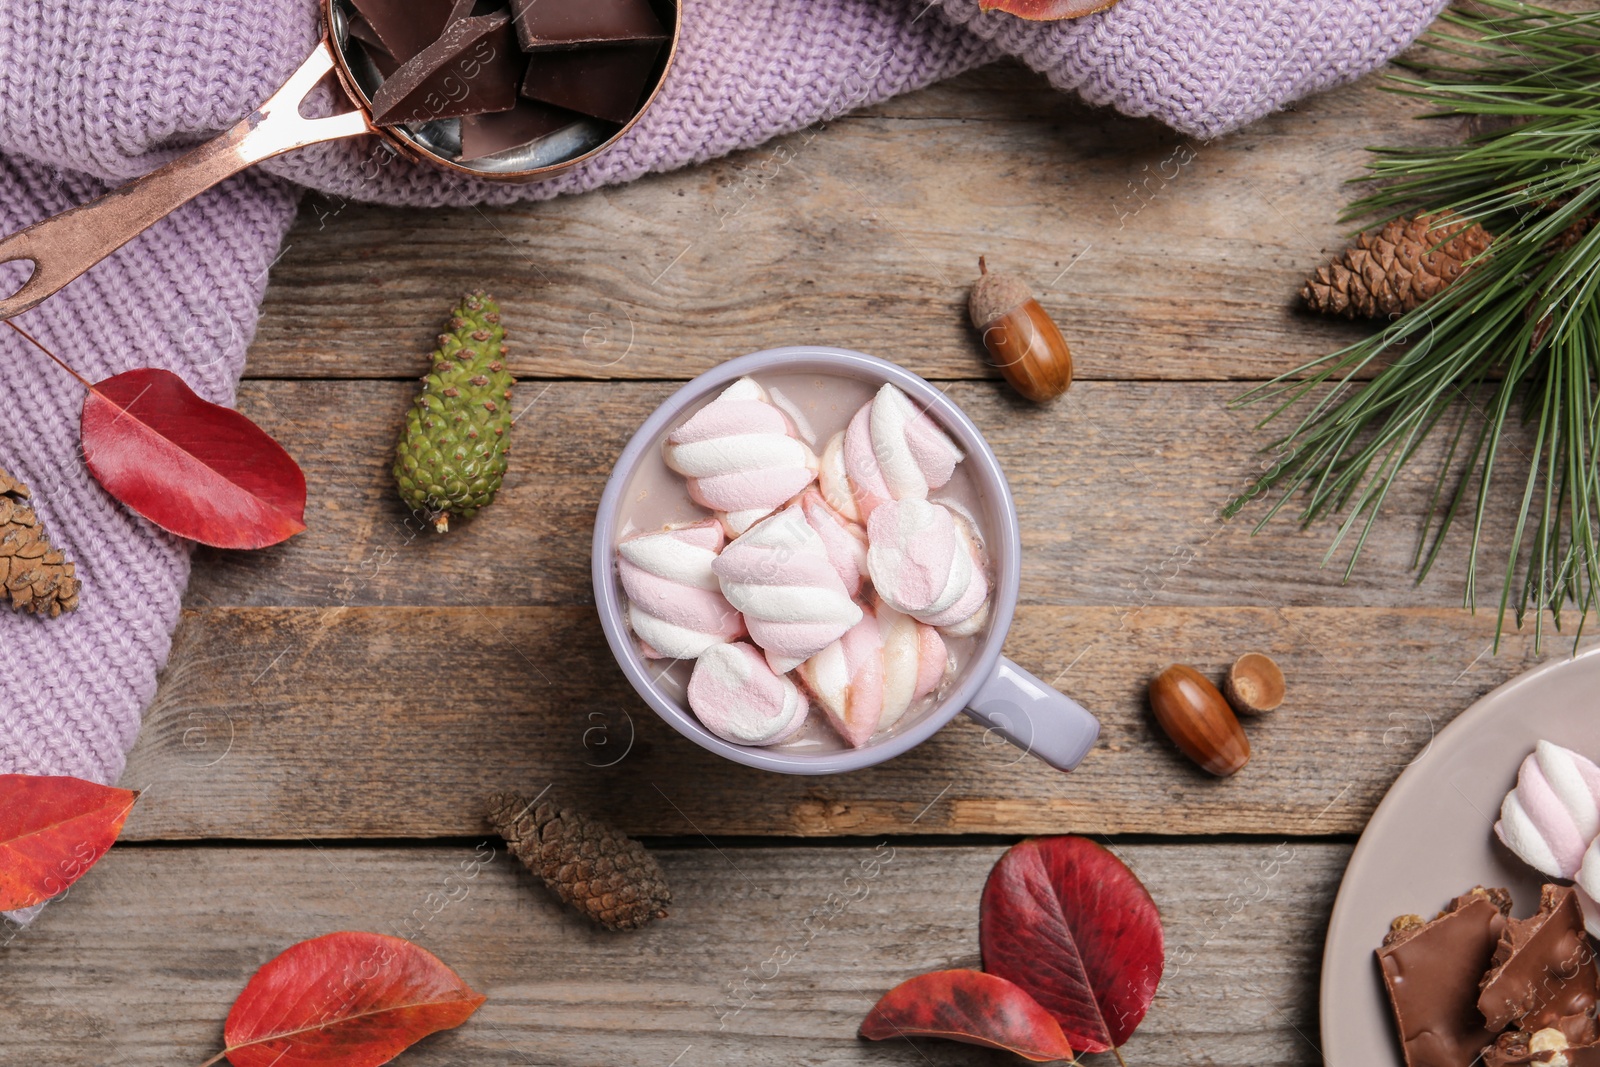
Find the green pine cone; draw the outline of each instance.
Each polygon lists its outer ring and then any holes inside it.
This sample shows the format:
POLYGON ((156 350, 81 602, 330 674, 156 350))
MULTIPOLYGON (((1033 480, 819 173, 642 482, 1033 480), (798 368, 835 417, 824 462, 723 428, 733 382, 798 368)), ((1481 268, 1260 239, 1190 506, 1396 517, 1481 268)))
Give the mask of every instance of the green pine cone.
POLYGON ((401 497, 413 511, 423 514, 441 533, 447 531, 450 516, 469 518, 493 501, 505 475, 513 417, 511 398, 515 381, 502 362, 507 351, 498 303, 480 291, 463 298, 432 356, 433 363, 409 412, 398 444, 394 472, 401 497))

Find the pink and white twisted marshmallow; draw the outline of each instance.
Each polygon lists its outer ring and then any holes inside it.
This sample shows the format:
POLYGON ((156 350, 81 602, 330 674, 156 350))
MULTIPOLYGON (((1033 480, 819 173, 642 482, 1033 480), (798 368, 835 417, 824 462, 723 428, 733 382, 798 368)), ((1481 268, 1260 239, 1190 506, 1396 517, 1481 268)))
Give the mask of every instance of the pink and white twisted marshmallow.
POLYGON ((1600 833, 1600 766, 1570 750, 1542 740, 1520 766, 1517 784, 1506 796, 1494 832, 1511 851, 1543 874, 1569 880, 1577 876, 1584 862, 1585 852, 1600 833))
POLYGON ((875 734, 897 723, 914 702, 937 689, 948 668, 948 653, 937 631, 881 604, 842 637, 800 666, 799 673, 838 734, 853 747, 865 746, 875 734))
POLYGON ((867 536, 864 528, 841 515, 824 500, 822 494, 813 489, 801 496, 800 505, 808 523, 818 534, 836 571, 850 597, 858 597, 867 573, 867 536))
POLYGON ((809 702, 790 679, 773 671, 759 650, 746 642, 712 646, 697 660, 686 692, 691 709, 706 728, 722 739, 741 745, 766 746, 790 739, 803 727, 809 713, 809 702))
POLYGON ((745 634, 744 620, 722 594, 712 566, 726 539, 717 520, 706 520, 696 524, 635 536, 619 544, 617 566, 628 604, 628 620, 647 658, 690 659, 700 656, 708 647, 737 639, 745 634))
POLYGON ((847 591, 819 534, 807 522, 800 504, 796 504, 752 527, 725 548, 712 566, 725 597, 744 617, 751 639, 765 651, 774 670, 783 674, 836 641, 864 616, 847 591))
POLYGON ((868 570, 878 597, 891 607, 951 636, 968 636, 977 632, 987 618, 989 589, 978 544, 967 520, 940 504, 920 499, 888 501, 875 508, 868 521, 868 570))
POLYGON ((889 500, 922 499, 948 482, 964 455, 951 439, 897 387, 886 383, 870 402, 857 411, 845 431, 828 441, 821 462, 822 492, 830 504, 853 521, 865 521, 879 505, 889 500))
POLYGON ((691 499, 718 514, 731 535, 739 535, 804 490, 816 477, 818 459, 794 433, 790 418, 770 402, 767 392, 752 379, 741 378, 666 437, 663 453, 666 465, 686 478, 691 499))

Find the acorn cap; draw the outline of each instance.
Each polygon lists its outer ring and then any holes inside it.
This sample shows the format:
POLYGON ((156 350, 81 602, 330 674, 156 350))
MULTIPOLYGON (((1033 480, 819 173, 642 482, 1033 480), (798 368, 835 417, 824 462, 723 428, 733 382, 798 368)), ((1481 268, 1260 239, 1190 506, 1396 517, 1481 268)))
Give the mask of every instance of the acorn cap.
POLYGON ((1269 657, 1259 652, 1247 652, 1239 657, 1229 669, 1224 686, 1224 694, 1236 712, 1248 715, 1257 715, 1273 711, 1281 705, 1286 695, 1286 684, 1282 669, 1269 657))
POLYGON ((980 257, 980 276, 974 284, 969 297, 969 316, 974 327, 982 331, 1002 317, 1034 298, 1024 281, 1010 275, 987 272, 985 257, 980 257))

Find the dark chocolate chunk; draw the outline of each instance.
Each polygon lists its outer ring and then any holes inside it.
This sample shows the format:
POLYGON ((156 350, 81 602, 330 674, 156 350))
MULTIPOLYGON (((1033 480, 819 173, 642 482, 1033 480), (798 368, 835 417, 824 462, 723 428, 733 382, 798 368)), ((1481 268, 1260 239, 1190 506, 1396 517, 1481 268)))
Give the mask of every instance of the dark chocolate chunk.
POLYGON ((642 99, 653 85, 656 63, 664 42, 644 41, 573 50, 535 52, 530 56, 528 72, 520 91, 525 97, 618 123, 626 123, 637 111, 642 99))
POLYGON ((399 66, 392 56, 380 47, 363 42, 357 42, 357 46, 363 53, 369 57, 382 78, 386 79, 392 76, 399 66))
POLYGON ((350 17, 346 22, 348 35, 351 39, 362 43, 368 53, 373 54, 380 52, 386 55, 390 55, 387 48, 370 23, 358 13, 350 17))
POLYGON ((584 44, 638 40, 666 40, 666 32, 647 0, 511 0, 513 16, 519 41, 526 50, 567 47, 584 44))
POLYGON ((373 122, 380 125, 424 122, 437 119, 511 110, 515 106, 525 58, 516 48, 507 13, 460 19, 450 25, 439 39, 406 63, 382 84, 373 98, 373 122))
MULTIPOLYGON (((385 50, 402 64, 416 56, 440 37, 449 24, 471 12, 472 0, 352 0, 355 7, 385 50)), ((366 40, 357 33, 353 25, 350 34, 366 40)))
POLYGON ((1478 1006, 1491 1029, 1497 1032, 1511 1026, 1532 1033, 1565 1022, 1576 1031, 1566 1035, 1573 1044, 1587 1044, 1599 1037, 1594 1022, 1595 1007, 1600 1003, 1600 975, 1593 947, 1585 936, 1583 914, 1573 887, 1547 884, 1542 889, 1539 913, 1527 919, 1507 921, 1487 973, 1483 976, 1478 1006))
POLYGON ((1506 924, 1511 900, 1506 890, 1478 888, 1456 899, 1431 922, 1414 917, 1398 918, 1377 954, 1400 1034, 1407 1067, 1471 1067, 1498 1032, 1487 1028, 1477 1009, 1479 980, 1489 965, 1506 924))
POLYGON ((581 120, 582 116, 564 109, 524 100, 510 111, 463 117, 461 121, 462 151, 457 161, 465 162, 522 146, 581 120))

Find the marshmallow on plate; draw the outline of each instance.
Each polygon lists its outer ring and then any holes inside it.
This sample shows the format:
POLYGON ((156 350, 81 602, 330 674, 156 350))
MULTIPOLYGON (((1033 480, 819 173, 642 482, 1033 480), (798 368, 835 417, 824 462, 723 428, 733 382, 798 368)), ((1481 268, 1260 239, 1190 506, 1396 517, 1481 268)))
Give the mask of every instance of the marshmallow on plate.
POLYGON ((987 614, 989 588, 977 543, 967 521, 942 505, 919 498, 886 502, 872 511, 869 520, 868 570, 877 594, 887 605, 928 625, 939 627, 952 636, 969 636, 980 628, 987 614))
POLYGON ((693 524, 632 537, 618 545, 618 571, 627 601, 628 620, 647 657, 658 659, 693 659, 710 647, 737 639, 745 634, 744 620, 722 594, 712 566, 726 539, 716 519, 693 524))
MULTIPOLYGON (((1542 740, 1520 766, 1517 783, 1504 800, 1495 833, 1512 852, 1542 873, 1556 878, 1573 879, 1585 862, 1585 852, 1600 833, 1600 766, 1566 748, 1542 740)), ((1600 860, 1596 860, 1596 875, 1600 877, 1600 860)))
POLYGON ((862 747, 878 732, 890 727, 904 715, 913 702, 937 689, 948 667, 948 655, 939 633, 880 603, 874 614, 869 614, 839 640, 802 664, 798 671, 838 734, 853 747, 862 747))
POLYGON ((849 518, 865 521, 879 505, 891 500, 922 499, 948 482, 964 455, 950 438, 896 386, 887 384, 853 416, 839 445, 830 439, 822 468, 824 497, 849 518), (846 495, 854 500, 855 514, 840 505, 846 495))
POLYGON ((742 377, 668 436, 662 452, 667 466, 686 477, 690 496, 697 503, 718 513, 731 535, 739 535, 806 488, 817 476, 818 459, 794 434, 790 419, 770 401, 765 390, 752 379, 742 377))
POLYGON ((712 566, 727 600, 743 614, 751 639, 767 653, 770 665, 779 673, 787 672, 834 642, 862 619, 863 614, 846 589, 820 535, 807 522, 800 504, 795 504, 750 529, 726 547, 712 566))
POLYGON ((772 670, 759 650, 750 644, 741 642, 712 646, 697 659, 687 690, 689 706, 701 723, 716 736, 736 744, 758 746, 777 744, 792 737, 805 725, 810 703, 791 680, 772 670))
POLYGON ((801 498, 800 503, 808 524, 817 532, 823 543, 829 558, 850 596, 854 597, 859 594, 867 572, 867 533, 860 525, 849 520, 832 508, 817 490, 808 490, 801 498))

